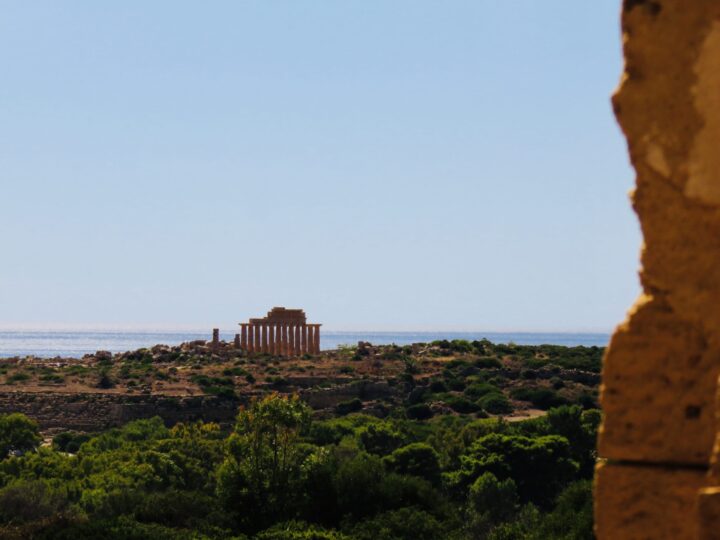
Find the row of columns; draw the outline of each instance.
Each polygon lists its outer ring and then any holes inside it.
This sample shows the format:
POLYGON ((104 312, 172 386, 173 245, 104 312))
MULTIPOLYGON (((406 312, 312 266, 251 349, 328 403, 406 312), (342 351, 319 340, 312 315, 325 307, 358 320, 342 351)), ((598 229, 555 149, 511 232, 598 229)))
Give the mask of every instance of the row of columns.
POLYGON ((320 324, 261 323, 241 323, 240 347, 249 352, 259 352, 282 356, 290 356, 308 353, 315 354, 320 353, 320 324))

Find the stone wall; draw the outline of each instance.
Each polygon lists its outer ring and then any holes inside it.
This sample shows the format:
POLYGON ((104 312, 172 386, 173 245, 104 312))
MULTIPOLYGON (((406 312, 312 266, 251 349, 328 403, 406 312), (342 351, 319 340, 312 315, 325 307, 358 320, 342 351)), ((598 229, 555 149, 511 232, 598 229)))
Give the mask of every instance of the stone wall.
POLYGON ((239 403, 210 396, 176 397, 153 395, 132 395, 101 393, 76 394, 60 393, 1 392, 0 397, 0 414, 18 412, 25 414, 37 421, 43 431, 64 430, 95 431, 120 426, 132 420, 160 416, 168 426, 180 422, 201 420, 229 424, 234 422, 239 403))
POLYGON ((622 10, 625 70, 613 103, 618 120, 626 136, 638 186, 631 197, 644 233, 641 277, 643 292, 623 324, 617 328, 605 357, 601 398, 605 416, 599 440, 599 452, 604 461, 596 472, 596 531, 599 539, 671 539, 720 538, 720 504, 714 474, 708 474, 716 432, 715 398, 720 360, 720 3, 716 0, 625 0, 622 10))

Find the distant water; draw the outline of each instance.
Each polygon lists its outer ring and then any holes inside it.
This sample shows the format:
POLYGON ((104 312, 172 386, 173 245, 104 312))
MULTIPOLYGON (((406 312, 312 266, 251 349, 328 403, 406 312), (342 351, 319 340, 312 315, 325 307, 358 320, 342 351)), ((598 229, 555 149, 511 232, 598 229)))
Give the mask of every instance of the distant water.
MULTIPOLYGON (((203 339, 207 340, 211 339, 211 333, 175 332, 140 332, 136 331, 118 332, 81 331, 77 332, 61 331, 0 331, 0 357, 33 355, 37 357, 79 357, 100 350, 120 352, 161 344, 175 345, 188 341, 203 339)), ((340 345, 356 345, 359 340, 378 344, 393 344, 401 345, 445 339, 461 339, 472 340, 486 338, 495 343, 507 343, 511 342, 521 345, 550 344, 572 346, 606 346, 609 340, 609 334, 593 333, 505 333, 483 332, 357 332, 323 331, 321 335, 322 350, 336 349, 340 345)), ((221 332, 221 338, 231 342, 235 334, 221 332)))

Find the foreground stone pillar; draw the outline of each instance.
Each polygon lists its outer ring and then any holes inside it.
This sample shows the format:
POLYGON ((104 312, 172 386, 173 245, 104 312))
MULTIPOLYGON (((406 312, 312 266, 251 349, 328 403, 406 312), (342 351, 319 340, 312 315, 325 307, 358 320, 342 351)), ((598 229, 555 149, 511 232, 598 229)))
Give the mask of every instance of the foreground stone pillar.
POLYGON ((234 348, 236 349, 240 349, 241 345, 240 344, 240 334, 235 334, 234 339, 234 348))
POLYGON ((248 349, 247 330, 247 323, 241 323, 241 348, 246 350, 248 349))
POLYGON ((261 338, 262 342, 262 352, 267 354, 268 350, 268 329, 267 325, 263 323, 261 326, 261 330, 262 336, 261 338))
POLYGON ((253 325, 254 335, 254 348, 256 352, 262 352, 262 348, 261 333, 260 325, 256 324, 253 325))
POLYGON ((301 341, 301 326, 296 324, 295 329, 295 336, 294 345, 295 343, 293 354, 298 357, 301 353, 302 346, 301 341))
POLYGON ((720 95, 720 1, 626 0, 623 5, 622 22, 626 65, 622 83, 613 100, 616 115, 627 138, 631 161, 638 176, 633 201, 644 235, 641 278, 643 294, 613 336, 604 361, 601 399, 604 415, 599 441, 599 455, 612 461, 596 470, 596 529, 598 540, 716 538, 720 525, 720 501, 712 485, 720 482, 706 475, 716 433, 714 399, 720 362, 720 95))

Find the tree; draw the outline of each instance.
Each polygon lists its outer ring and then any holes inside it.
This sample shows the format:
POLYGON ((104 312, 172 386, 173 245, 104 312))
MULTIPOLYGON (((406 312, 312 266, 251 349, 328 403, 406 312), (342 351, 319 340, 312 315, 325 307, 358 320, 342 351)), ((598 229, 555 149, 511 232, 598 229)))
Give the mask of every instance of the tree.
POLYGON ((390 453, 401 445, 403 441, 402 435, 391 427, 388 423, 382 422, 378 422, 363 427, 358 430, 358 437, 364 449, 368 452, 373 454, 382 456, 390 453))
POLYGON ((23 453, 37 448, 41 440, 37 423, 21 413, 12 413, 10 414, 0 415, 0 459, 7 457, 11 452, 23 453))
POLYGON ((531 502, 547 509, 552 505, 556 496, 578 472, 578 464, 571 458, 571 449, 567 439, 556 435, 549 435, 531 438, 527 436, 492 433, 476 440, 461 460, 461 469, 449 475, 450 483, 460 488, 466 488, 485 472, 491 472, 499 479, 512 478, 517 487, 521 502, 531 502))
POLYGON ((470 488, 469 492, 467 510, 468 515, 469 531, 472 538, 485 538, 488 532, 493 526, 511 519, 518 510, 518 497, 515 482, 510 478, 500 481, 491 472, 486 472, 476 479, 470 488))
POLYGON ((260 400, 254 401, 249 408, 240 410, 233 433, 227 442, 227 456, 219 471, 218 492, 233 509, 242 510, 251 527, 263 526, 270 517, 275 522, 289 515, 289 510, 299 495, 299 486, 303 473, 303 464, 311 453, 300 442, 300 433, 310 422, 310 408, 296 396, 288 397, 272 394, 260 400))
POLYGON ((413 443, 396 450, 389 456, 384 457, 384 461, 390 470, 400 474, 418 476, 427 480, 432 483, 437 484, 440 478, 440 472, 439 457, 436 451, 427 443, 413 443))

